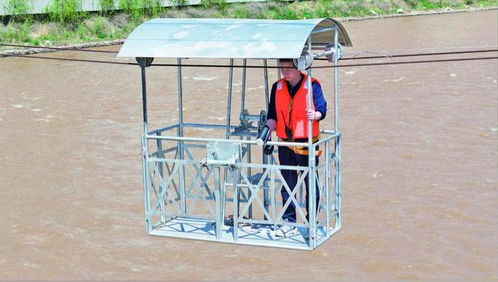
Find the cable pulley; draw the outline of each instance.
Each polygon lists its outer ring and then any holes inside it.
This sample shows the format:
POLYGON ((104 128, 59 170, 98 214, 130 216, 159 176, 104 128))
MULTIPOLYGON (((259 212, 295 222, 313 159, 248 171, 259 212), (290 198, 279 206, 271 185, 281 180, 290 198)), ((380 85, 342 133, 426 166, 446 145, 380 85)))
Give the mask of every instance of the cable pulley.
POLYGON ((313 63, 313 55, 307 51, 304 51, 299 58, 295 59, 293 59, 293 62, 297 69, 302 70, 306 70, 310 68, 313 63))

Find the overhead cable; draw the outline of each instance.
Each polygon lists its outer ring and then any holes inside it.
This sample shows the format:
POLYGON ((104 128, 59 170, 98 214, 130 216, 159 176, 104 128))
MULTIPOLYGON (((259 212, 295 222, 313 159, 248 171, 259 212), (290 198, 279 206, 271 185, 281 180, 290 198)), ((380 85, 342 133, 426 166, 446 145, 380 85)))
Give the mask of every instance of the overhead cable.
MULTIPOLYGON (((498 55, 493 57, 482 57, 462 58, 427 60, 410 61, 390 62, 377 62, 373 63, 351 64, 332 65, 322 66, 313 66, 314 69, 334 68, 355 67, 371 66, 390 65, 412 64, 425 63, 453 62, 460 61, 468 61, 483 60, 498 59, 498 55)), ((241 65, 230 65, 208 64, 152 64, 151 67, 157 66, 166 67, 176 67, 180 66, 185 67, 195 67, 218 68, 246 68, 253 69, 266 68, 273 69, 280 68, 277 66, 271 66, 241 65)), ((110 61, 79 59, 74 59, 55 57, 46 57, 26 55, 15 55, 12 57, 17 57, 39 59, 69 61, 77 62, 98 63, 106 64, 125 65, 139 65, 136 63, 131 63, 110 61)))
MULTIPOLYGON (((430 56, 447 55, 473 53, 478 53, 497 52, 498 50, 497 48, 493 49, 488 49, 470 50, 456 51, 419 53, 403 54, 390 54, 386 53, 386 55, 370 56, 356 57, 358 56, 346 57, 341 58, 341 60, 353 60, 368 59, 391 58, 396 58, 418 56, 430 56)), ((47 49, 62 51, 87 52, 106 53, 115 54, 119 53, 116 51, 107 50, 85 49, 76 49, 73 47, 52 47, 38 46, 26 45, 10 44, 6 44, 0 43, 0 46, 15 47, 24 48, 47 49)), ((328 60, 325 58, 320 58, 314 60, 328 60)))
MULTIPOLYGON (((445 52, 441 52, 419 53, 409 54, 387 55, 372 56, 358 57, 344 57, 340 59, 342 60, 350 60, 369 59, 390 58, 412 57, 413 56, 424 56, 445 55, 449 55, 478 53, 497 52, 498 50, 498 49, 487 49, 485 50, 469 50, 461 51, 445 52)), ((317 60, 328 60, 325 58, 321 58, 317 60)))

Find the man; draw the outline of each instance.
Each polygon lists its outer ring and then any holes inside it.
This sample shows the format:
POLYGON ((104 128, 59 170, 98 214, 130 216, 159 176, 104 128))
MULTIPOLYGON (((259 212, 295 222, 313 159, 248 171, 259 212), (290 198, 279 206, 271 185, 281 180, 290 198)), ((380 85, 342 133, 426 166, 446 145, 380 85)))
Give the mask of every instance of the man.
MULTIPOLYGON (((310 109, 307 108, 307 75, 298 70, 294 65, 292 59, 279 59, 280 70, 283 78, 274 83, 272 88, 268 114, 268 125, 272 131, 276 130, 276 134, 280 140, 288 142, 308 142, 308 120, 312 120, 312 135, 314 143, 318 140, 319 132, 319 121, 325 118, 327 107, 319 81, 312 78, 312 84, 313 102, 310 109)), ((306 147, 292 147, 280 146, 278 150, 278 154, 280 165, 299 166, 308 166, 308 151, 306 147)), ((298 177, 296 170, 281 170, 282 174, 290 189, 294 191, 298 177)), ((292 200, 281 218, 286 222, 292 223, 296 222, 296 208, 292 200)), ((297 229, 285 224, 281 228, 275 231, 274 235, 278 237, 286 237, 297 234, 297 229)), ((289 194, 284 186, 281 190, 282 201, 284 206, 289 198, 289 194)), ((307 212, 309 215, 308 204, 308 193, 306 193, 306 204, 307 212)), ((318 206, 319 192, 317 187, 316 192, 316 202, 318 206)), ((305 182, 308 189, 308 177, 306 176, 305 182)), ((318 166, 318 157, 315 157, 315 161, 318 166)))

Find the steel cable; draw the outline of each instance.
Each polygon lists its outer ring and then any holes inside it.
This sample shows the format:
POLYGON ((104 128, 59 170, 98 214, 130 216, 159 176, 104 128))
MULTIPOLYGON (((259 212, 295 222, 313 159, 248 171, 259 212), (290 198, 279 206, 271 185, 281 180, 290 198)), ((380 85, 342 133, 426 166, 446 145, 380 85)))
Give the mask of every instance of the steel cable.
MULTIPOLYGON (((389 55, 391 54, 382 55, 378 56, 350 57, 344 57, 340 60, 353 60, 368 59, 391 58, 396 58, 418 56, 430 56, 447 55, 473 53, 478 53, 497 52, 498 49, 482 49, 480 50, 466 50, 462 51, 442 52, 438 52, 420 53, 389 55)), ((88 52, 117 54, 117 51, 104 50, 86 49, 79 49, 63 47, 52 47, 34 46, 28 45, 8 44, 0 43, 0 46, 17 47, 24 48, 47 49, 62 51, 88 52)), ((319 61, 324 60, 328 60, 325 58, 321 58, 317 59, 314 59, 319 61)), ((9 56, 19 56, 17 55, 11 55, 9 56)), ((4 57, 8 57, 9 55, 7 55, 4 57)))
MULTIPOLYGON (((399 58, 403 57, 422 56, 446 55, 473 53, 478 53, 497 52, 498 50, 498 49, 488 49, 486 50, 467 50, 463 51, 443 52, 438 52, 422 53, 406 54, 390 55, 386 55, 359 57, 344 57, 340 59, 342 60, 351 60, 368 59, 389 58, 399 58)), ((325 58, 320 58, 316 60, 328 60, 325 58)))
MULTIPOLYGON (((355 67, 371 66, 390 65, 412 64, 427 63, 449 62, 464 61, 470 61, 481 60, 498 59, 498 55, 494 57, 482 57, 460 58, 447 59, 429 60, 408 61, 394 62, 377 62, 373 63, 351 64, 346 64, 326 66, 313 66, 314 69, 334 68, 355 67)), ((46 57, 26 55, 14 55, 10 57, 16 57, 37 59, 54 60, 80 62, 110 64, 121 65, 139 65, 136 63, 130 63, 98 60, 78 59, 74 59, 55 57, 46 57)), ((265 66, 246 65, 247 66, 239 65, 235 65, 203 64, 152 64, 151 67, 155 67, 159 66, 164 67, 176 67, 180 66, 185 67, 195 67, 218 68, 227 68, 231 67, 236 68, 243 68, 245 67, 251 69, 265 68, 265 66)), ((275 69, 279 66, 266 66, 269 69, 275 69)))

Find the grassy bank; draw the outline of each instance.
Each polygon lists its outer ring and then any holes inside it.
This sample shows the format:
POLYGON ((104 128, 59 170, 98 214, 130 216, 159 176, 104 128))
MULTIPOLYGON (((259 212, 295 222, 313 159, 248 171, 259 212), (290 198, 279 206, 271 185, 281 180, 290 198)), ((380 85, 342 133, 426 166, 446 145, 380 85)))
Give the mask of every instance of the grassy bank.
POLYGON ((28 7, 25 0, 8 0, 8 8, 14 15, 3 19, 3 24, 0 24, 0 42, 44 46, 112 40, 126 37, 139 24, 151 18, 162 17, 171 18, 185 17, 239 18, 282 19, 294 19, 330 17, 337 18, 407 13, 415 11, 424 11, 489 7, 498 6, 498 0, 329 0, 289 2, 270 1, 266 2, 228 4, 223 0, 202 0, 201 5, 194 7, 184 7, 184 0, 174 0, 177 6, 170 8, 164 8, 158 5, 158 0, 101 0, 102 11, 94 13, 82 12, 78 11, 78 0, 54 0, 53 4, 46 8, 46 15, 28 16, 23 15, 28 7), (109 9, 116 3, 120 6, 120 12, 109 9))

